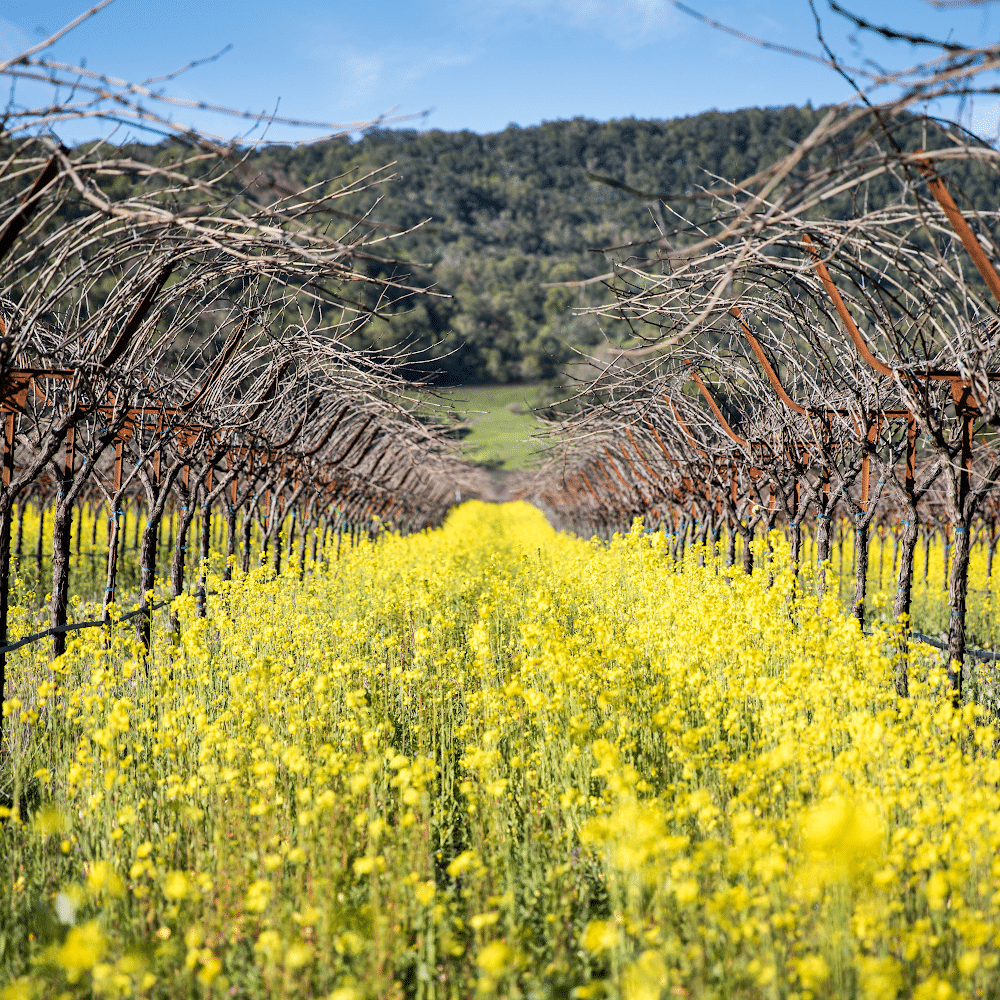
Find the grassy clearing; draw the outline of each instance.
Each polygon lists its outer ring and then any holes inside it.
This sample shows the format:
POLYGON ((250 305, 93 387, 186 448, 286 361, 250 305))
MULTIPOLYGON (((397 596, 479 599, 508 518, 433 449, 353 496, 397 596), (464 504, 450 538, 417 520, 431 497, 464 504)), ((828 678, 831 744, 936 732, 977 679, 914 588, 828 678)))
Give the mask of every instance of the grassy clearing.
POLYGON ((453 408, 472 429, 463 442, 467 454, 472 461, 492 468, 506 470, 517 469, 531 464, 538 454, 538 446, 529 439, 538 431, 538 423, 530 410, 539 405, 544 386, 540 384, 498 386, 492 385, 455 387, 444 391, 453 408))

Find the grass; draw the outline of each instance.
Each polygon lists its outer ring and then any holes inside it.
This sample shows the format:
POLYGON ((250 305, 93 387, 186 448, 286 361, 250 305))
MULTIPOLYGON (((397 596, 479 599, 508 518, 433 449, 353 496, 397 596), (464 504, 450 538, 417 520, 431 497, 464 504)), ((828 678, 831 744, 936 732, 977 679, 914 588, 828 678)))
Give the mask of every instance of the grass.
POLYGON ((538 446, 529 439, 539 428, 531 410, 539 405, 543 388, 542 384, 500 385, 454 387, 441 391, 452 404, 454 411, 462 417, 471 429, 462 442, 470 460, 493 469, 510 470, 530 465, 538 453, 538 446))

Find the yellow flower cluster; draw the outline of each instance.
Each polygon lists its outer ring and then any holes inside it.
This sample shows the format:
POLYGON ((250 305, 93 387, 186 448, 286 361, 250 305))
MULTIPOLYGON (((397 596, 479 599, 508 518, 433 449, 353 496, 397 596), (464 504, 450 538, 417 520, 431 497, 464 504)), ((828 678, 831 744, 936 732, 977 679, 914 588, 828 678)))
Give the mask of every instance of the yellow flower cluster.
POLYGON ((910 651, 911 698, 898 699, 892 681, 897 644, 889 633, 864 637, 830 593, 820 602, 792 577, 781 538, 750 579, 692 551, 676 566, 661 536, 636 529, 606 546, 557 534, 528 506, 468 503, 454 511, 443 529, 329 553, 329 571, 215 581, 207 619, 182 598, 180 643, 158 642, 146 659, 127 637, 77 633, 66 654, 39 674, 6 719, 15 758, 15 801, 0 825, 0 997, 302 996, 346 1000, 488 996, 778 998, 990 997, 1000 976, 1000 773, 995 726, 975 702, 953 709, 941 666, 925 647, 910 651))

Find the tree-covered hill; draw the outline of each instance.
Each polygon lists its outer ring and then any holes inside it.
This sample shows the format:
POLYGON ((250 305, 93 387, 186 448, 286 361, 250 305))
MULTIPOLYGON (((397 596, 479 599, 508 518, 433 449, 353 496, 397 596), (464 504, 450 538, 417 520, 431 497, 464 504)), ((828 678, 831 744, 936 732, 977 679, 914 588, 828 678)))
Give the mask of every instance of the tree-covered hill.
MULTIPOLYGON (((608 292, 598 283, 581 293, 569 288, 542 289, 540 284, 595 276, 608 270, 608 259, 599 249, 647 239, 656 232, 649 207, 630 195, 587 179, 587 171, 608 175, 640 189, 685 192, 709 181, 711 173, 738 180, 776 159, 814 127, 821 111, 793 107, 704 114, 678 120, 560 121, 483 136, 470 132, 375 130, 354 141, 342 139, 296 148, 273 147, 255 157, 255 166, 269 175, 299 186, 355 171, 367 172, 393 162, 395 179, 380 189, 381 200, 370 217, 406 229, 430 219, 424 227, 383 243, 385 256, 414 265, 395 273, 407 283, 433 287, 453 298, 411 297, 381 304, 389 322, 375 321, 359 337, 386 347, 406 342, 426 350, 426 371, 439 371, 439 381, 453 383, 506 382, 549 377, 572 355, 572 346, 589 348, 603 338, 594 318, 570 315, 582 293, 592 303, 608 292)), ((351 206, 339 201, 337 209, 361 213, 372 203, 370 195, 351 206)))
MULTIPOLYGON (((577 346, 587 351, 604 336, 593 317, 572 317, 572 305, 610 294, 599 282, 583 290, 539 287, 543 283, 592 277, 610 269, 602 249, 656 236, 650 205, 624 192, 587 178, 587 172, 610 176, 640 190, 687 194, 717 177, 739 181, 773 162, 812 130, 824 112, 807 106, 706 113, 677 120, 559 121, 487 135, 464 132, 376 130, 353 142, 345 138, 297 148, 272 147, 255 156, 255 164, 264 174, 301 186, 349 173, 366 173, 393 162, 394 180, 380 188, 381 200, 370 217, 406 229, 430 219, 426 226, 383 243, 385 256, 413 264, 395 274, 407 283, 434 287, 452 298, 410 297, 380 303, 387 321, 376 321, 357 336, 360 343, 390 347, 404 343, 424 349, 427 371, 438 371, 438 381, 454 384, 519 381, 553 376, 577 346)), ((370 191, 353 205, 337 202, 340 210, 360 213, 371 207, 370 191)), ((642 248, 619 252, 618 257, 647 254, 642 248)))

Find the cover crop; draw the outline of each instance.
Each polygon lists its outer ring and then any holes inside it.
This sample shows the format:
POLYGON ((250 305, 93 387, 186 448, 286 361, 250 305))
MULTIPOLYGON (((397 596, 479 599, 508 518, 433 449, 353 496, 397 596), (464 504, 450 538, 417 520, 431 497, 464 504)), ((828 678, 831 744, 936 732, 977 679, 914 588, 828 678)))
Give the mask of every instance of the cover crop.
POLYGON ((822 604, 793 586, 781 538, 751 578, 690 557, 672 564, 661 537, 635 529, 607 546, 556 534, 530 506, 468 503, 454 511, 442 530, 359 545, 301 583, 293 575, 216 580, 207 620, 182 600, 180 646, 156 643, 148 663, 132 643, 80 632, 56 663, 14 661, 14 694, 4 707, 15 753, 15 803, 0 826, 0 969, 7 997, 76 996, 399 997, 751 998, 997 996, 1000 931, 1000 778, 994 726, 974 702, 954 710, 938 661, 911 650, 911 698, 894 694, 891 635, 864 636, 830 596, 822 604))

